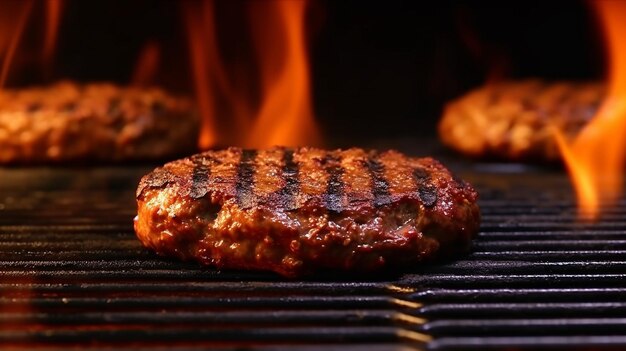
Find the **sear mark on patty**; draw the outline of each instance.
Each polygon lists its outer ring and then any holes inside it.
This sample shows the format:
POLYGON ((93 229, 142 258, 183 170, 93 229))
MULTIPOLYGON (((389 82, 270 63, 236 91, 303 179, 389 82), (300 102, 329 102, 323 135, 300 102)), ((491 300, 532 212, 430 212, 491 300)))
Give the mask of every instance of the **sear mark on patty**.
MULTIPOLYGON (((431 207, 435 205, 437 201, 437 190, 434 185, 430 184, 431 180, 429 173, 425 170, 421 168, 414 168, 413 174, 417 188, 419 196, 423 203, 427 207, 431 207)), ((453 180, 455 180, 453 175, 453 180)))
POLYGON ((289 149, 284 151, 283 158, 284 163, 282 176, 285 181, 284 187, 279 191, 279 195, 282 199, 283 204, 281 205, 287 210, 292 210, 296 208, 297 204, 297 195, 300 190, 299 171, 299 166, 294 160, 294 150, 289 149))
POLYGON ((342 176, 344 172, 343 168, 341 166, 341 159, 335 156, 330 154, 324 159, 323 164, 327 165, 325 168, 330 176, 326 190, 325 199, 326 197, 326 207, 328 211, 338 213, 342 210, 343 204, 344 185, 342 180, 342 176))
POLYGON ((256 198, 254 194, 254 173, 257 171, 254 163, 257 153, 255 150, 243 150, 237 173, 237 181, 236 185, 237 193, 237 204, 243 209, 250 208, 254 206, 256 202, 256 198))
POLYGON ((374 206, 379 207, 386 204, 390 202, 390 198, 389 185, 385 178, 384 171, 384 166, 378 161, 374 158, 370 156, 366 162, 368 170, 372 179, 372 192, 374 196, 374 206))

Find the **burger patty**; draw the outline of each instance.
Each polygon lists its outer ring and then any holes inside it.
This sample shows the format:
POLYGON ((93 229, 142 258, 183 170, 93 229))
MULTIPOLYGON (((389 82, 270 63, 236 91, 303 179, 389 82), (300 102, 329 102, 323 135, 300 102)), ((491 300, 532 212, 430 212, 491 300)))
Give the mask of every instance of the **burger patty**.
POLYGON ((433 158, 412 158, 395 151, 375 152, 357 148, 330 151, 313 148, 275 148, 263 150, 244 150, 237 148, 202 153, 166 164, 143 177, 137 190, 138 214, 134 222, 137 236, 145 246, 163 255, 198 261, 204 264, 220 268, 270 270, 288 277, 294 277, 320 270, 332 270, 368 272, 390 266, 407 265, 433 258, 466 251, 479 226, 479 211, 476 192, 469 184, 455 177, 433 158))
POLYGON ((125 88, 105 83, 79 85, 71 82, 62 82, 46 87, 9 90, 0 90, 0 163, 44 163, 82 160, 112 161, 146 159, 157 159, 191 153, 196 150, 199 122, 188 99, 171 96, 159 89, 125 88))
POLYGON ((605 94, 604 86, 598 83, 546 82, 536 80, 505 82, 483 86, 448 104, 439 125, 439 134, 442 141, 451 148, 464 154, 475 157, 494 157, 500 159, 516 161, 560 161, 559 151, 550 128, 555 126, 569 138, 574 137, 588 122, 594 115, 605 94))

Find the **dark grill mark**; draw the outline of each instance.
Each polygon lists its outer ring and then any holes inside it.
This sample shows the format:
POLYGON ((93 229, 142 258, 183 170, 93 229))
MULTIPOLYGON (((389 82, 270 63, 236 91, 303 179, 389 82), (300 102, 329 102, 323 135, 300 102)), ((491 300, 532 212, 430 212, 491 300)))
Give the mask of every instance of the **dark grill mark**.
POLYGON ((240 162, 238 166, 236 186, 236 196, 239 207, 244 209, 253 207, 256 203, 255 195, 253 190, 254 186, 254 173, 256 172, 256 168, 254 162, 258 152, 254 150, 243 150, 240 162))
POLYGON ((416 184, 418 195, 423 204, 427 207, 431 207, 435 205, 437 201, 437 190, 435 186, 431 184, 431 178, 428 172, 421 168, 417 168, 413 170, 413 175, 416 184))
POLYGON ((210 168, 203 163, 201 158, 191 158, 194 165, 192 173, 192 182, 190 192, 190 197, 196 199, 204 197, 208 192, 209 186, 210 168))
POLYGON ((367 161, 367 167, 371 177, 372 181, 372 193, 374 198, 373 200, 374 206, 378 207, 386 204, 390 203, 390 198, 389 185, 385 177, 384 172, 384 167, 381 163, 370 157, 367 161))
POLYGON ((295 209, 297 202, 295 197, 299 192, 300 188, 299 177, 299 165, 293 160, 294 150, 288 149, 284 151, 283 158, 284 163, 283 170, 283 178, 285 181, 285 186, 280 190, 283 207, 288 210, 295 209))
POLYGON ((344 170, 341 166, 341 160, 333 156, 329 155, 323 160, 323 164, 327 165, 325 168, 329 175, 329 177, 325 197, 326 206, 329 212, 340 212, 343 207, 343 201, 342 201, 344 190, 344 185, 342 179, 341 180, 344 170))

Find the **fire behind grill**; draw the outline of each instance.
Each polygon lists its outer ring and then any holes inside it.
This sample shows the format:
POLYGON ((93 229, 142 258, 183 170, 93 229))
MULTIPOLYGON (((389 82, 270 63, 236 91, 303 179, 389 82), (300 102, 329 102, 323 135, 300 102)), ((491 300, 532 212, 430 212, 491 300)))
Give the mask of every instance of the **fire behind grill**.
POLYGON ((483 225, 473 253, 455 261, 439 263, 408 272, 355 279, 327 276, 290 281, 271 274, 214 270, 158 257, 141 247, 132 230, 132 219, 135 214, 134 191, 139 177, 150 169, 140 167, 88 169, 17 169, 0 171, 0 344, 6 347, 60 349, 77 346, 102 349, 122 347, 129 349, 291 349, 394 350, 429 349, 435 350, 561 347, 626 346, 626 226, 624 205, 608 212, 603 222, 593 226, 574 224, 575 212, 569 185, 563 174, 530 172, 508 174, 477 169, 460 173, 480 188, 483 225))

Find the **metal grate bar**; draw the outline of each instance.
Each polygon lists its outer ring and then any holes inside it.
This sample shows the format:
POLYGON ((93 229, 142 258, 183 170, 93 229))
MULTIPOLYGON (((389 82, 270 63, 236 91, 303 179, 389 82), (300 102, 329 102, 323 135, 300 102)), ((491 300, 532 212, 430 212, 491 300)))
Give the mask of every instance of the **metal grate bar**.
POLYGON ((590 349, 597 348, 616 350, 622 349, 626 342, 626 337, 621 335, 606 335, 604 336, 537 336, 515 337, 506 336, 502 337, 468 337, 442 338, 436 339, 427 346, 429 350, 497 350, 514 348, 525 349, 540 349, 547 348, 554 349, 556 348, 572 350, 590 349))
POLYGON ((398 307, 393 298, 381 296, 305 296, 232 296, 224 297, 199 295, 201 296, 158 296, 144 297, 112 297, 105 299, 94 297, 49 297, 21 298, 0 298, 0 310, 5 311, 20 310, 53 311, 72 308, 84 311, 96 310, 104 308, 110 310, 145 309, 150 308, 184 310, 188 309, 197 310, 218 310, 228 308, 263 310, 308 308, 317 310, 324 309, 343 309, 366 308, 371 310, 398 307))
POLYGON ((397 330, 393 327, 348 327, 326 328, 318 327, 314 328, 304 327, 255 329, 255 328, 226 329, 202 328, 169 328, 149 329, 142 325, 136 328, 83 330, 47 329, 33 331, 19 330, 4 331, 0 330, 0 342, 26 341, 35 343, 44 341, 49 343, 70 342, 87 342, 113 340, 105 343, 109 344, 135 342, 142 339, 145 343, 152 344, 181 341, 186 342, 202 341, 235 342, 239 343, 247 341, 262 342, 304 343, 353 342, 388 342, 397 341, 397 330))

